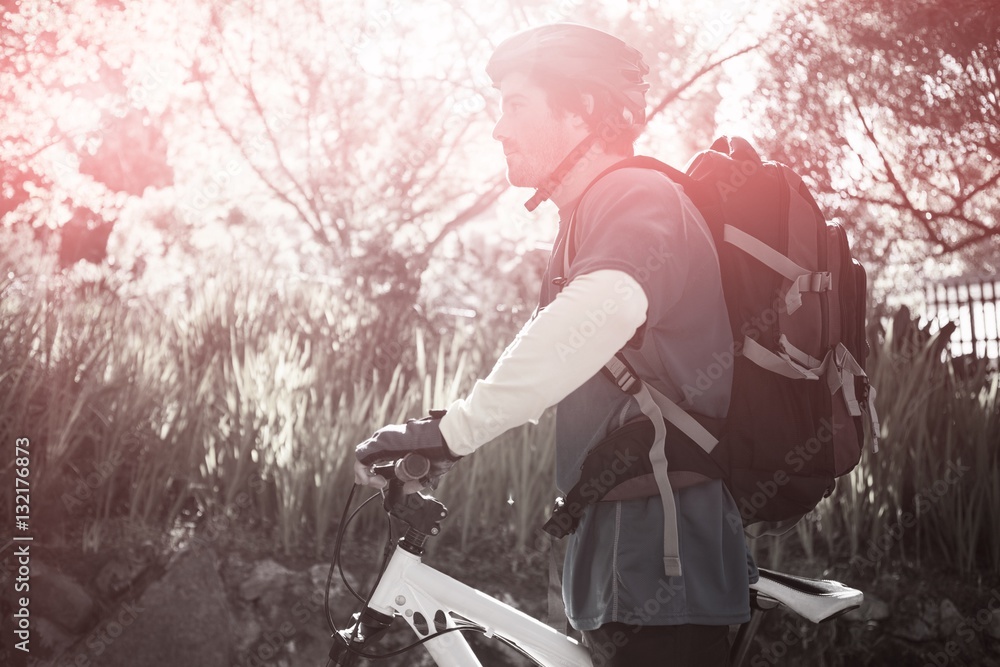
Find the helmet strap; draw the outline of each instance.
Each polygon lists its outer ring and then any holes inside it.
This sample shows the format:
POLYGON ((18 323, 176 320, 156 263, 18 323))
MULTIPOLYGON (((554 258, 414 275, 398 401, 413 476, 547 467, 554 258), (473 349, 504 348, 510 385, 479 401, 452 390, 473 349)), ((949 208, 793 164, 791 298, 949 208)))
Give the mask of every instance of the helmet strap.
POLYGON ((541 185, 537 188, 535 194, 524 204, 526 209, 530 212, 534 211, 542 202, 550 198, 554 190, 559 187, 572 168, 583 159, 598 138, 598 131, 591 133, 580 142, 569 153, 549 176, 545 178, 541 185))

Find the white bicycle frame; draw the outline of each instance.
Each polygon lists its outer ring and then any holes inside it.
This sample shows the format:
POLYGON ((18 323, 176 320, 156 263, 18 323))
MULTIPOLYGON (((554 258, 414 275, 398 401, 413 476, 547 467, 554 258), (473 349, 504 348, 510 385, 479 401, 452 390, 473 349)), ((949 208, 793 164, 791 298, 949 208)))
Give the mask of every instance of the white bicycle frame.
MULTIPOLYGON (((331 658, 337 657, 339 665, 353 664, 353 660, 341 662, 344 652, 358 651, 389 627, 393 618, 400 615, 414 631, 439 667, 483 667, 458 628, 471 628, 482 631, 487 637, 498 637, 544 667, 593 667, 590 653, 575 640, 524 613, 446 575, 421 562, 425 538, 439 534, 439 522, 447 516, 447 509, 433 497, 402 494, 402 481, 392 480, 383 507, 392 515, 408 524, 410 529, 394 550, 367 605, 373 616, 366 622, 362 614, 356 615, 357 623, 353 628, 338 632, 340 644, 331 649, 331 658)), ((742 664, 764 612, 780 604, 817 623, 859 606, 863 600, 863 593, 835 581, 816 580, 759 569, 760 579, 751 585, 752 611, 751 620, 741 626, 729 659, 732 664, 742 664)))
MULTIPOLYGON (((575 640, 560 633, 549 626, 513 608, 422 563, 419 557, 402 549, 396 548, 369 603, 369 607, 388 616, 401 615, 420 638, 439 632, 445 628, 463 627, 458 617, 484 629, 487 637, 499 636, 545 667, 590 667, 592 663, 589 652, 575 640)), ((431 639, 423 644, 439 667, 481 667, 481 663, 473 652, 461 631, 452 631, 431 639)))

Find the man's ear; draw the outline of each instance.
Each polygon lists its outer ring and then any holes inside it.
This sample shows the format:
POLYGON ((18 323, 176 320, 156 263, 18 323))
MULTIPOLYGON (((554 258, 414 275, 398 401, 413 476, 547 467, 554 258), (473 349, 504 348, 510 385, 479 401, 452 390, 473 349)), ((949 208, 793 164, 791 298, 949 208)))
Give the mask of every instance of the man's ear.
POLYGON ((589 120, 592 116, 594 112, 595 104, 594 96, 590 94, 581 94, 580 98, 583 115, 576 113, 572 113, 575 119, 575 124, 582 128, 589 128, 590 124, 589 120))

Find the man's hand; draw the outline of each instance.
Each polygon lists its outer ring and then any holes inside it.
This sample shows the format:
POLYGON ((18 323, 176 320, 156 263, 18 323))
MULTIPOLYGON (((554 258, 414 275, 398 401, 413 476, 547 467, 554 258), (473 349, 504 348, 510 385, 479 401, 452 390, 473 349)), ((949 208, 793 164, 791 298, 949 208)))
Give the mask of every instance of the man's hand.
MULTIPOLYGON (((388 480, 372 472, 371 467, 376 464, 395 461, 411 453, 420 454, 429 460, 431 467, 426 480, 434 488, 440 479, 461 457, 455 455, 449 450, 440 430, 440 420, 445 411, 431 410, 431 416, 418 420, 410 420, 403 424, 387 426, 379 430, 370 438, 356 447, 355 478, 357 484, 371 486, 381 489, 388 485, 388 480)), ((423 481, 409 481, 404 483, 404 494, 418 491, 426 485, 423 481)))

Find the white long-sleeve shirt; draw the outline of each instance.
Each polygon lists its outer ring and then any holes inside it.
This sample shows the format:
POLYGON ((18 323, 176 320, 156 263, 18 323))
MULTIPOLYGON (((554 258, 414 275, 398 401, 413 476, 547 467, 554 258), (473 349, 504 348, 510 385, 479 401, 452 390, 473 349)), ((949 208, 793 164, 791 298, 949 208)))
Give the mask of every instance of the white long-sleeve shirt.
POLYGON ((528 422, 536 422, 545 409, 557 403, 597 373, 632 337, 645 320, 648 304, 647 297, 638 283, 625 272, 614 270, 600 270, 577 277, 547 306, 526 324, 498 360, 488 376, 477 382, 467 397, 456 401, 449 406, 440 426, 448 446, 455 454, 466 455, 508 430, 528 422))

